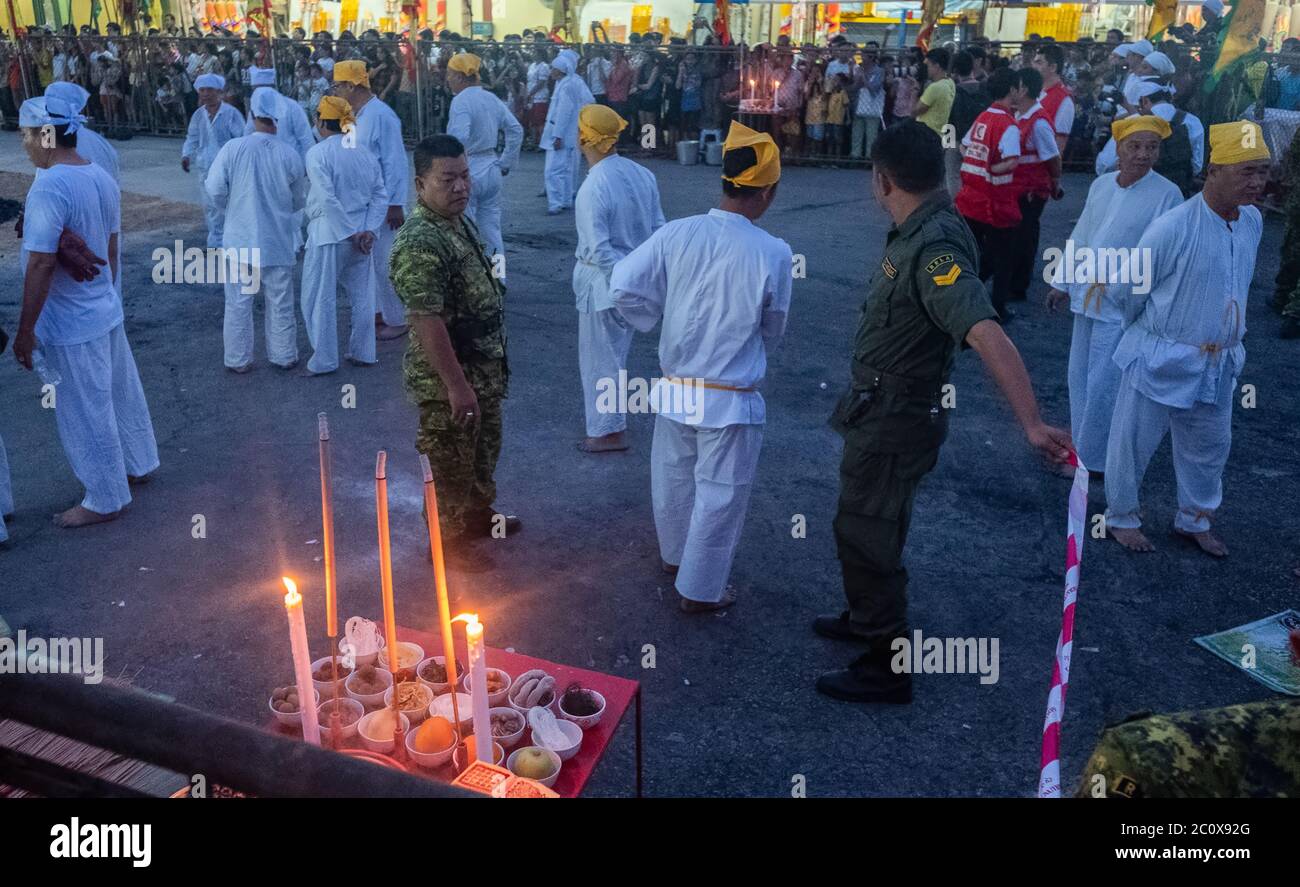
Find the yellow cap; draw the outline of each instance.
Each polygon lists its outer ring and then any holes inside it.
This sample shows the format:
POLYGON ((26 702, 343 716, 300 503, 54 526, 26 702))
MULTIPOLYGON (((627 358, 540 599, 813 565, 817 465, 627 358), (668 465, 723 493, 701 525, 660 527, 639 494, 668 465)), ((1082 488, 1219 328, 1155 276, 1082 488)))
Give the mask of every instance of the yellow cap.
POLYGON ((1172 131, 1169 123, 1157 115, 1130 115, 1112 122, 1112 133, 1116 143, 1137 132, 1155 132, 1162 140, 1170 137, 1172 131))
POLYGON ((326 120, 339 120, 341 126, 345 127, 355 122, 355 118, 350 104, 342 98, 334 96, 324 96, 321 101, 318 110, 319 119, 326 120))
POLYGON ((467 76, 477 76, 481 65, 481 59, 475 54, 466 52, 454 55, 449 61, 447 66, 449 70, 455 71, 467 76))
POLYGON ((728 135, 723 147, 724 155, 729 151, 745 147, 753 147, 757 157, 757 163, 734 177, 722 176, 723 180, 737 186, 766 187, 779 181, 781 175, 780 156, 778 148, 770 135, 757 132, 737 122, 732 122, 728 135))
POLYGON ((367 70, 364 62, 357 60, 338 61, 334 66, 332 79, 336 82, 346 82, 361 86, 369 87, 369 80, 367 70))
POLYGON ((1265 141, 1262 129, 1258 124, 1250 121, 1240 120, 1212 125, 1209 130, 1210 157, 1208 162, 1218 165, 1228 165, 1272 158, 1265 141))
POLYGON ((609 107, 598 104, 587 104, 580 110, 578 124, 580 145, 593 148, 603 153, 608 153, 613 147, 620 133, 628 124, 624 119, 609 107))

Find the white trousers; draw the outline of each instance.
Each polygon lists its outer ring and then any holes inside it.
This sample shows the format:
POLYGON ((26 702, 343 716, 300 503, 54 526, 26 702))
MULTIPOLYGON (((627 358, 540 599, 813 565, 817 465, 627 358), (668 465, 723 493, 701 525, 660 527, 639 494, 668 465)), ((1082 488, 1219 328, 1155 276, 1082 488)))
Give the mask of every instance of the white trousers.
POLYGON ((616 411, 603 412, 597 408, 601 379, 610 380, 616 385, 621 370, 625 369, 634 330, 614 309, 586 312, 578 311, 578 345, 579 367, 584 396, 586 431, 587 437, 598 437, 622 431, 626 428, 626 414, 616 411))
POLYGON ((127 476, 144 476, 159 467, 157 447, 149 411, 136 365, 121 323, 110 332, 85 344, 66 346, 45 346, 47 361, 62 377, 55 394, 55 414, 60 439, 73 472, 86 489, 81 505, 92 512, 104 514, 117 512, 131 502, 127 476))
POLYGON ((306 250, 301 285, 301 307, 309 341, 313 351, 306 367, 314 373, 331 372, 339 367, 337 320, 337 304, 339 292, 345 294, 349 302, 351 321, 346 357, 365 363, 374 363, 376 358, 374 285, 371 261, 373 254, 363 254, 348 240, 335 243, 309 246, 306 250))
MULTIPOLYGON (((298 359, 296 317, 292 287, 293 266, 262 266, 260 270, 260 292, 264 295, 266 351, 269 361, 282 367, 291 365, 298 359)), ((223 331, 225 367, 238 368, 250 364, 254 357, 254 331, 253 304, 256 293, 244 293, 238 278, 250 279, 241 271, 225 284, 225 306, 223 331)))
POLYGON ((763 425, 729 425, 719 429, 694 427, 657 415, 651 455, 651 481, 653 508, 661 556, 666 563, 679 565, 675 588, 685 598, 704 602, 718 602, 723 596, 743 526, 763 435, 763 425))
POLYGON ((207 230, 207 246, 211 248, 221 247, 224 228, 224 210, 216 205, 208 193, 205 184, 208 170, 195 167, 198 177, 198 188, 207 230))
POLYGON ((472 170, 470 197, 465 213, 478 229, 488 256, 504 252, 501 228, 501 205, 502 178, 499 164, 494 161, 472 170))
POLYGON ((1068 381, 1072 437, 1079 457, 1089 470, 1100 471, 1104 469, 1113 411, 1122 373, 1112 358, 1123 329, 1121 324, 1097 320, 1082 314, 1075 314, 1068 365, 1068 381))
POLYGON ((1108 445, 1105 484, 1107 500, 1106 525, 1118 528, 1140 528, 1139 493, 1145 470, 1167 431, 1171 436, 1179 509, 1174 522, 1176 529, 1191 533, 1208 531, 1211 517, 1222 501, 1222 474, 1231 446, 1231 420, 1235 384, 1227 387, 1219 404, 1199 403, 1185 410, 1160 404, 1137 391, 1130 381, 1130 371, 1125 371, 1120 383, 1108 445))
POLYGON ((402 326, 406 323, 404 306, 396 293, 389 276, 389 258, 397 232, 385 222, 380 224, 372 250, 372 263, 373 287, 376 313, 382 315, 383 323, 389 326, 402 326))
POLYGON ((13 498, 10 472, 3 438, 0 438, 0 543, 8 540, 8 533, 5 525, 4 516, 13 513, 15 507, 13 498))
POLYGON ((548 206, 548 210, 555 211, 573 207, 576 191, 580 160, 580 156, 576 148, 568 147, 558 149, 550 148, 546 149, 544 176, 548 206))

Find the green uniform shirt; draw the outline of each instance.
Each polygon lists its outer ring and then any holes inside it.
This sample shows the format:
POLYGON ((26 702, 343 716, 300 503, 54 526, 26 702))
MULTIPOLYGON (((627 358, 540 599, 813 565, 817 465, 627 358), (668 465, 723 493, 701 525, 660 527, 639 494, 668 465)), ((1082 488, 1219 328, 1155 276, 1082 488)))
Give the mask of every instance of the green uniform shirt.
MULTIPOLYGON (((492 265, 480 247, 476 229, 468 219, 448 220, 419 204, 397 233, 390 256, 389 276, 410 317, 437 316, 444 321, 465 377, 479 399, 506 397, 508 372, 503 314, 505 286, 492 272, 492 265)), ((404 383, 414 402, 449 400, 445 385, 427 359, 417 335, 410 334, 404 362, 404 383)))
POLYGON ((864 435, 867 448, 880 452, 907 452, 940 445, 946 433, 947 417, 939 402, 942 386, 947 382, 958 349, 975 323, 997 317, 977 271, 977 247, 970 231, 945 193, 922 204, 901 224, 890 229, 882 262, 863 305, 853 353, 853 385, 837 408, 831 424, 843 433, 853 430, 864 435))

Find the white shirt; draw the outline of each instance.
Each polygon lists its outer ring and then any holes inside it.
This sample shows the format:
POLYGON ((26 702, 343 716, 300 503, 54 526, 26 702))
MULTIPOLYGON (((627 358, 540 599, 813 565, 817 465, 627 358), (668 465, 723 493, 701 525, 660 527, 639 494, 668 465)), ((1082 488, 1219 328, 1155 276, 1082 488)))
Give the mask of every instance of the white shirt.
POLYGON ((593 96, 601 96, 606 94, 606 80, 612 68, 612 62, 607 59, 598 57, 588 60, 586 76, 588 85, 593 96))
MULTIPOLYGON (((1047 121, 1040 119, 1035 121, 1027 136, 1024 153, 1037 153, 1038 162, 1045 162, 1059 155, 1053 128, 1047 121)), ((1015 114, 1016 122, 1026 119, 1041 109, 1041 105, 1037 102, 1024 112, 1015 114)))
POLYGON ((305 168, 302 160, 288 144, 267 133, 256 133, 230 140, 221 147, 205 180, 205 186, 215 205, 226 212, 222 245, 226 248, 257 248, 260 252, 260 267, 291 266, 296 262, 298 224, 294 214, 304 206, 305 168))
POLYGON ((356 114, 357 144, 365 146, 379 163, 387 195, 388 205, 406 207, 410 196, 411 172, 402 137, 400 120, 392 109, 376 97, 371 97, 356 114))
POLYGON ((1121 370, 1133 366, 1136 389, 1154 401, 1176 408, 1191 408, 1196 402, 1219 403, 1244 366, 1247 300, 1262 232, 1262 215, 1254 206, 1239 207, 1239 218, 1230 224, 1207 206, 1201 193, 1156 219, 1145 231, 1138 248, 1150 250, 1153 284, 1149 296, 1126 293, 1120 296, 1127 317, 1136 319, 1126 328, 1113 356, 1121 370))
POLYGON ((614 308, 608 280, 615 265, 666 223, 655 176, 640 164, 615 154, 597 162, 589 171, 577 193, 575 201, 575 217, 578 239, 573 279, 577 311, 585 313, 614 308))
POLYGON ((1052 286, 1069 293, 1071 312, 1106 322, 1124 323, 1124 307, 1114 299, 1113 288, 1137 272, 1128 262, 1151 221, 1184 202, 1180 189, 1167 179, 1152 171, 1126 188, 1118 185, 1118 172, 1103 175, 1092 183, 1082 212, 1072 231, 1053 276, 1052 286), (1094 282, 1105 285, 1089 298, 1094 282), (1117 250, 1122 250, 1124 258, 1119 260, 1117 250))
MULTIPOLYGON (((615 266, 610 283, 615 307, 634 328, 647 333, 662 316, 659 363, 666 376, 740 388, 755 388, 765 377, 767 347, 776 345, 784 331, 791 300, 792 253, 788 244, 760 229, 743 216, 714 208, 710 212, 669 222, 615 266)), ((759 392, 704 388, 699 391, 700 427, 765 423, 765 403, 759 392)), ((662 379, 651 392, 652 404, 663 417, 686 424, 687 416, 680 394, 664 390, 674 384, 662 379)))
MULTIPOLYGON (((315 134, 304 110, 300 105, 277 91, 281 99, 282 109, 280 119, 276 121, 276 137, 297 151, 301 159, 305 157, 306 153, 316 142, 315 134)), ((255 131, 254 120, 250 113, 246 121, 243 134, 250 135, 255 131)), ((269 86, 259 86, 254 89, 253 94, 262 89, 275 89, 269 86)), ((250 94, 249 109, 252 107, 250 94)))
POLYGON ((115 182, 120 184, 120 170, 118 154, 115 149, 104 137, 83 124, 77 129, 77 153, 99 166, 109 173, 115 182))
POLYGON ((387 195, 378 161, 361 145, 346 146, 343 134, 325 139, 313 146, 306 156, 306 173, 311 187, 306 200, 306 217, 308 221, 308 247, 341 242, 361 231, 378 232, 388 210, 387 195))
POLYGON ((556 82, 540 141, 541 146, 546 149, 554 148, 554 139, 560 138, 565 149, 578 147, 578 117, 582 107, 595 101, 584 80, 576 74, 568 74, 556 82))
MULTIPOLYGON (((1072 96, 1066 95, 1057 109, 1053 123, 1056 134, 1068 136, 1072 130, 1075 117, 1075 104, 1072 96)), ((1046 90, 1039 95, 1039 103, 1046 95, 1046 90)))
MULTIPOLYGON (((1194 115, 1186 112, 1183 123, 1187 133, 1192 151, 1192 175, 1199 175, 1203 169, 1205 140, 1203 123, 1194 115)), ((1098 175, 1116 170, 1118 166, 1117 147, 1112 136, 1098 155, 1094 165, 1098 175)), ((1178 110, 1171 103, 1162 102, 1151 107, 1152 114, 1171 123, 1178 110)))
MULTIPOLYGON (((91 253, 109 259, 109 238, 120 231, 120 191, 110 175, 96 164, 89 162, 81 165, 57 164, 47 169, 38 169, 25 201, 21 267, 25 275, 29 253, 57 254, 60 235, 66 229, 82 237, 91 253)), ((123 322, 122 304, 110 273, 105 269, 91 281, 77 282, 56 262, 47 299, 35 325, 36 337, 45 345, 68 346, 86 343, 106 334, 123 322)))
POLYGON ((496 152, 499 133, 505 133, 505 148, 499 159, 501 169, 507 172, 517 163, 523 136, 523 128, 502 100, 481 86, 477 85, 465 88, 453 98, 450 105, 447 133, 461 140, 472 168, 476 157, 498 159, 496 152))
POLYGON ((525 96, 531 95, 533 90, 540 82, 541 88, 528 100, 529 105, 548 102, 550 93, 549 78, 551 69, 548 62, 537 61, 529 65, 527 73, 525 96))
POLYGON ((209 169, 222 145, 229 141, 242 135, 245 127, 243 115, 233 106, 223 101, 219 105, 216 115, 210 115, 206 107, 200 106, 191 117, 182 149, 182 157, 189 157, 202 173, 209 169))

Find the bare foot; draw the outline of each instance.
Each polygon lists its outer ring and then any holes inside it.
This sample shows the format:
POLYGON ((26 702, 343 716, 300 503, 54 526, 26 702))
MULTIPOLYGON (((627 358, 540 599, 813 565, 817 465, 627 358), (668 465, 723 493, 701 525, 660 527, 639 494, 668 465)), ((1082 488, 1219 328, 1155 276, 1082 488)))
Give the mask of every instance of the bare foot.
POLYGON ((684 613, 693 614, 718 611, 727 608, 737 601, 737 593, 734 586, 728 585, 724 590, 722 599, 716 602, 705 602, 692 600, 684 597, 680 597, 680 608, 684 613))
POLYGON ((152 479, 152 473, 140 476, 134 476, 128 475, 127 479, 129 485, 135 486, 148 484, 152 479))
POLYGON ((628 450, 628 445, 625 441, 623 432, 616 432, 611 434, 598 437, 587 437, 576 445, 579 451, 590 454, 623 451, 628 450))
POLYGON ((1225 544, 1210 531, 1191 533, 1175 528, 1175 534, 1193 542, 1205 553, 1216 558, 1223 558, 1229 554, 1225 544))
POLYGON ((111 521, 118 517, 120 512, 103 514, 91 511, 79 505, 77 505, 53 517, 55 525, 64 528, 76 528, 111 521))
POLYGON ((389 326, 385 325, 381 327, 377 327, 376 336, 377 340, 391 340, 399 338, 407 333, 408 329, 407 325, 393 326, 389 326))
POLYGON ((1144 534, 1138 528, 1108 528, 1108 534, 1127 549, 1136 552, 1152 552, 1156 550, 1154 546, 1144 534))

